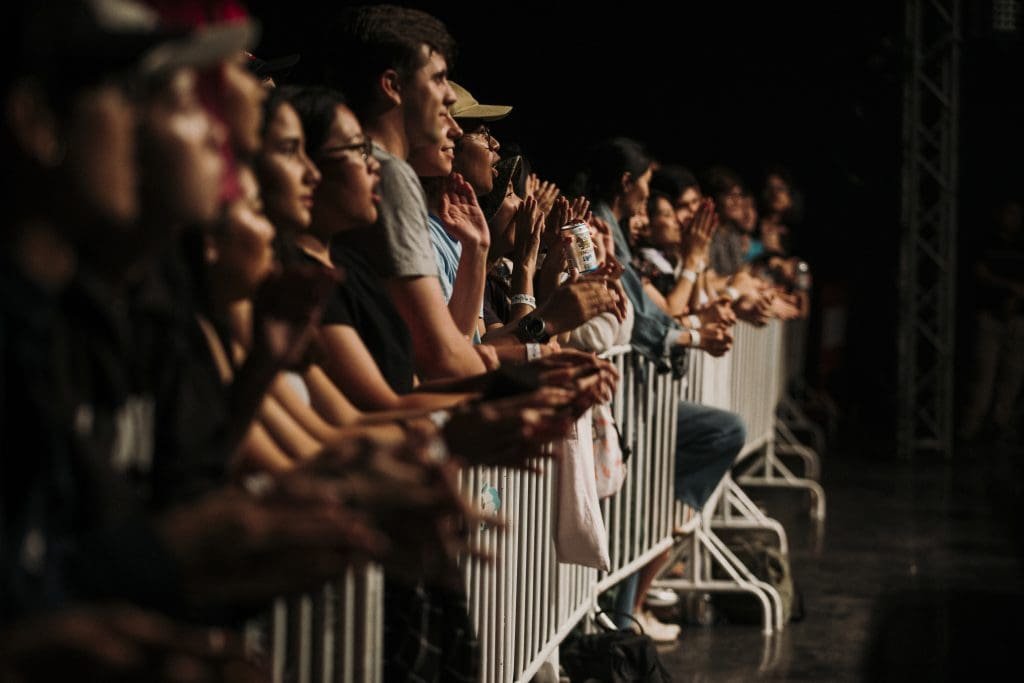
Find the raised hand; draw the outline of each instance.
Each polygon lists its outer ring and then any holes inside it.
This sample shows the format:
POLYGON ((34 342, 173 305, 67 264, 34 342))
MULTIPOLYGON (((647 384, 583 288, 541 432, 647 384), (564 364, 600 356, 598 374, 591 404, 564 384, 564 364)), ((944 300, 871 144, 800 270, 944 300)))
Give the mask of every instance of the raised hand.
POLYGON ((590 212, 590 202, 586 197, 581 195, 575 198, 570 205, 569 221, 585 220, 590 212))
POLYGON ((513 261, 516 268, 527 268, 530 275, 535 270, 544 222, 544 217, 539 208, 537 200, 532 197, 528 196, 520 205, 515 218, 515 241, 513 261))
POLYGON ((711 198, 703 199, 692 220, 683 229, 683 257, 688 260, 692 259, 697 261, 706 259, 710 243, 719 221, 714 202, 711 198))
POLYGON ((569 202, 563 197, 559 197, 554 203, 550 210, 546 214, 545 228, 542 238, 542 244, 545 249, 550 250, 558 241, 561 235, 560 231, 562 227, 569 223, 571 218, 571 210, 569 202))
POLYGON ((560 191, 555 184, 548 181, 542 181, 534 174, 530 174, 528 181, 528 193, 533 195, 537 199, 538 205, 542 213, 547 214, 560 194, 560 191), (533 189, 530 191, 529 179, 533 178, 533 189))
POLYGON ((479 206, 476 196, 468 182, 459 173, 453 173, 449 178, 441 200, 438 216, 451 234, 465 244, 478 246, 485 249, 490 246, 490 232, 485 218, 479 206))

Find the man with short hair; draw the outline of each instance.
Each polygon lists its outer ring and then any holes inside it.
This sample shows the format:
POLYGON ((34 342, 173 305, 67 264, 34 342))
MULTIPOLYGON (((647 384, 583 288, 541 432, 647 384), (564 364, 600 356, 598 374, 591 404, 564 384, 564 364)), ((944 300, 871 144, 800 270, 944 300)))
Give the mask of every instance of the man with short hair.
POLYGON ((417 374, 424 379, 463 377, 485 372, 485 365, 469 340, 458 329, 444 301, 429 232, 426 199, 416 174, 406 161, 412 149, 443 142, 449 123, 447 111, 457 98, 446 77, 455 46, 442 22, 418 10, 384 5, 354 8, 340 14, 324 42, 322 58, 327 82, 345 92, 367 135, 375 140, 374 155, 381 162, 380 185, 382 200, 378 224, 340 237, 346 248, 365 254, 384 281, 386 287, 413 340, 417 374))

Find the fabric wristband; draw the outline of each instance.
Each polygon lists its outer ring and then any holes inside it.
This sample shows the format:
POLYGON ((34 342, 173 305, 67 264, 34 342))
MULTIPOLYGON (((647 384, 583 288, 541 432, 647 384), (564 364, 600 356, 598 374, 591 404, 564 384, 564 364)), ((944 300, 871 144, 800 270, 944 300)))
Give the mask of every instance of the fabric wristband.
POLYGON ((692 348, 700 348, 701 338, 700 333, 695 330, 690 330, 690 342, 689 346, 692 348))
POLYGON ((430 439, 427 447, 426 456, 429 461, 438 464, 442 464, 446 462, 450 459, 450 452, 444 439, 439 437, 430 439))
POLYGON ((741 295, 739 291, 734 287, 726 287, 726 293, 732 301, 737 301, 741 295))
POLYGON ((427 416, 435 425, 439 430, 443 429, 451 418, 451 412, 447 410, 437 410, 429 413, 427 416))
POLYGON ((520 304, 529 306, 532 308, 536 309, 537 305, 536 299, 534 296, 526 294, 516 294, 511 297, 511 305, 515 305, 520 304))
POLYGON ((692 314, 687 316, 687 321, 691 330, 696 330, 701 328, 701 319, 696 315, 692 314))
POLYGON ((682 278, 686 279, 691 283, 695 283, 698 278, 698 272, 691 270, 683 269, 681 274, 682 278))
POLYGON ((525 344, 527 360, 530 361, 541 358, 542 354, 540 344, 531 342, 525 344))

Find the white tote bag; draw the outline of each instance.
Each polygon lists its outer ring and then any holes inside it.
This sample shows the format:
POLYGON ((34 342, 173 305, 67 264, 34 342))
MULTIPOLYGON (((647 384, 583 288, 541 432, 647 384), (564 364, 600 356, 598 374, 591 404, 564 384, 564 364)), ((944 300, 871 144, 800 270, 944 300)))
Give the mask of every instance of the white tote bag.
POLYGON ((595 405, 592 410, 592 429, 596 484, 598 497, 602 499, 615 495, 622 487, 627 471, 623 456, 619 433, 616 427, 610 405, 605 403, 595 405))
POLYGON ((587 411, 575 424, 569 435, 562 442, 557 461, 557 480, 555 508, 555 544, 556 556, 559 562, 577 564, 605 571, 610 567, 607 532, 602 518, 594 472, 593 445, 591 423, 591 412, 587 411))

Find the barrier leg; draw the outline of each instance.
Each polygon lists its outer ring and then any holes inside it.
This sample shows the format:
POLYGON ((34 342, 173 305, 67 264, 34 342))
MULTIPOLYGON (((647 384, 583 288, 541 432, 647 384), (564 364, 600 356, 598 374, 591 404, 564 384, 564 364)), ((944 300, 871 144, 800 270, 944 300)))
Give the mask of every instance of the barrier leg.
POLYGON ((800 458, 804 463, 804 469, 805 477, 816 481, 820 479, 821 464, 818 452, 802 443, 785 421, 780 418, 775 422, 777 444, 776 445, 776 453, 794 455, 800 458))
POLYGON ((774 533, 778 538, 780 550, 784 555, 788 555, 788 543, 786 531, 780 523, 764 514, 739 486, 733 480, 730 474, 726 474, 722 495, 714 509, 715 513, 711 520, 711 526, 715 529, 760 529, 774 533))
POLYGON ((782 628, 781 600, 774 588, 757 580, 738 559, 721 542, 705 522, 692 531, 690 538, 689 578, 657 580, 654 585, 682 592, 748 592, 761 603, 763 616, 762 623, 762 632, 769 635, 782 628), (729 579, 713 579, 711 573, 712 566, 717 566, 725 571, 729 579))
POLYGON ((736 478, 736 482, 742 486, 800 489, 807 490, 811 497, 811 518, 818 520, 824 520, 826 512, 825 493, 820 484, 812 479, 798 477, 781 462, 774 453, 773 444, 769 443, 762 454, 756 457, 752 463, 736 478))
POLYGON ((826 437, 824 429, 808 417, 801 407, 788 395, 784 395, 779 402, 777 415, 792 430, 806 431, 810 434, 813 442, 813 450, 817 452, 823 452, 826 444, 826 437))

